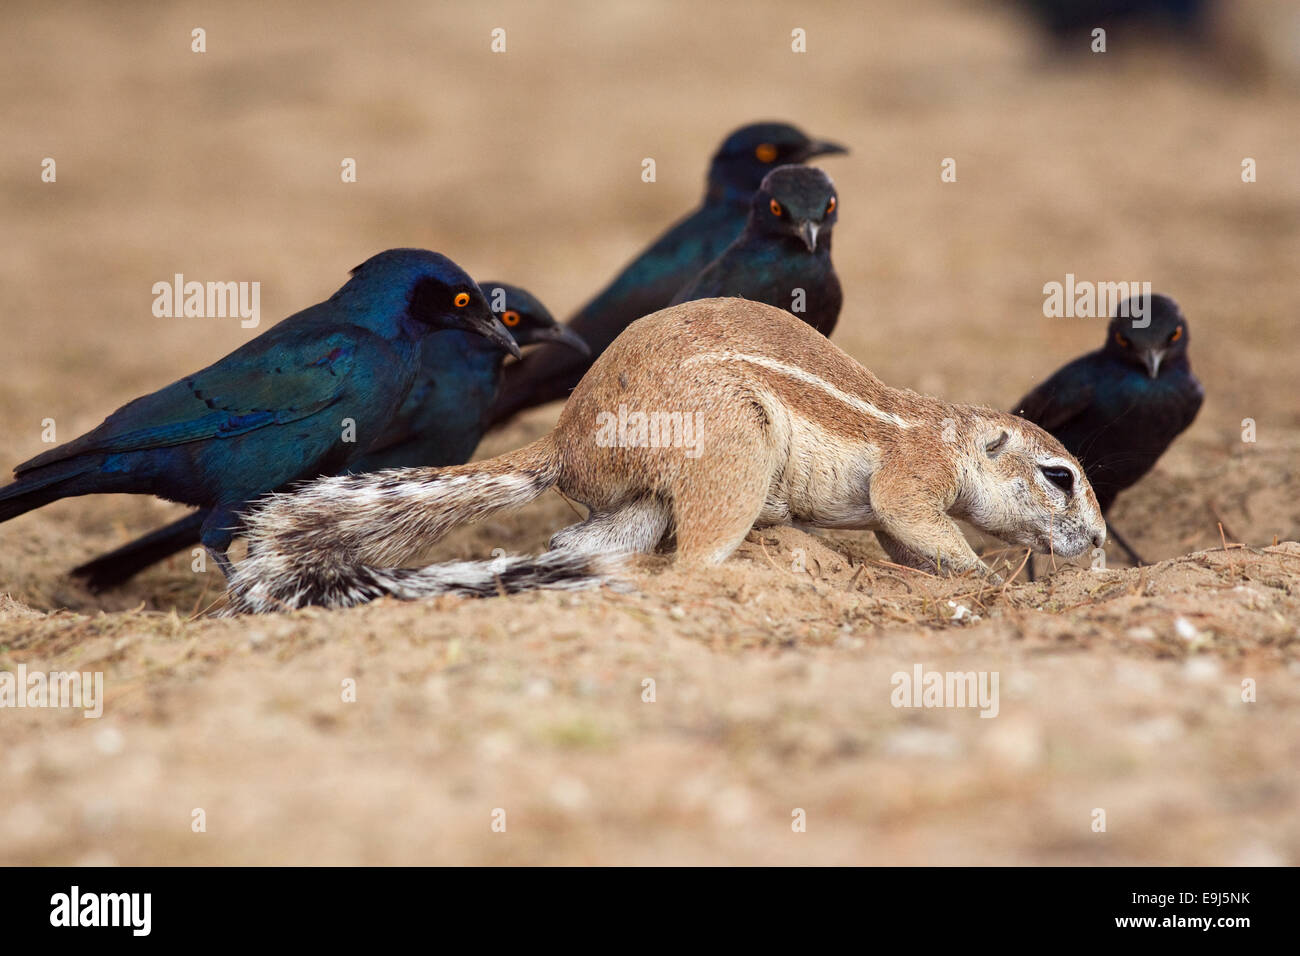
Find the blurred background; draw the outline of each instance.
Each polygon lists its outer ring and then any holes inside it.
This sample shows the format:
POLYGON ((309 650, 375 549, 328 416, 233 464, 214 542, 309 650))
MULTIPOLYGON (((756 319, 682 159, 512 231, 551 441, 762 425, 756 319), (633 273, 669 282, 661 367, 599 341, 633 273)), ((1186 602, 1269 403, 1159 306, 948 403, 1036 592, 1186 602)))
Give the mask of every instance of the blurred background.
MULTIPOLYGON (((1071 18, 1079 3, 918 0, 872 3, 402 3, 9 3, 0 40, 3 124, 0 284, 0 468, 40 453, 42 419, 55 418, 62 441, 89 429, 122 403, 212 362, 277 320, 333 293, 353 266, 384 247, 420 245, 449 255, 474 275, 521 283, 565 319, 652 238, 698 203, 709 158, 724 134, 751 120, 785 120, 852 149, 821 163, 840 188, 833 257, 846 293, 835 341, 891 384, 1005 408, 1068 359, 1102 344, 1104 319, 1044 319, 1043 284, 1056 280, 1145 281, 1179 301, 1191 324, 1191 360, 1209 395, 1199 419, 1161 464, 1152 492, 1134 489, 1115 511, 1134 546, 1160 559, 1220 543, 1206 501, 1229 513, 1231 532, 1257 544, 1300 537, 1297 371, 1300 301, 1300 3, 1284 0, 1151 4, 1174 10, 1137 22, 1106 10, 1107 52, 1095 55, 1071 18), (262 327, 244 330, 237 319, 155 319, 151 286, 178 273, 190 279, 261 282, 262 327), (1258 446, 1242 446, 1241 421, 1258 422, 1258 446), (343 159, 356 159, 357 183, 339 181, 343 159), (940 162, 956 159, 957 182, 940 182, 940 162), (41 182, 43 158, 57 160, 57 183, 41 182), (506 53, 491 53, 491 30, 506 29, 506 53), (657 182, 641 182, 642 158, 656 159, 657 182), (807 53, 791 52, 792 29, 806 30, 807 53), (206 53, 191 52, 193 28, 206 30, 206 53), (1242 183, 1244 158, 1256 160, 1258 182, 1242 183)), ((185 615, 215 597, 178 558, 118 595, 94 599, 61 577, 67 567, 170 519, 179 509, 143 498, 91 498, 60 502, 0 527, 0 590, 39 610, 144 609, 185 615)), ((568 511, 554 500, 507 529, 512 551, 540 546, 568 511)), ((130 615, 102 617, 104 632, 186 641, 189 625, 130 615)), ((497 452, 541 434, 559 410, 534 410, 485 445, 497 452)), ((896 844, 894 859, 918 862, 961 841, 932 819, 927 841, 896 844)), ((387 861, 403 853, 339 840, 320 859, 387 861)), ((224 859, 261 859, 256 820, 224 859)), ((313 837, 277 827, 283 853, 308 853, 313 837)), ((159 719, 156 687, 123 704, 159 719)), ((500 542, 501 526, 454 547, 472 553, 500 542)), ((160 752, 184 746, 151 723, 160 752)), ((258 751, 271 780, 280 745, 258 751)), ((578 859, 608 861, 596 840, 578 859)), ((335 636, 309 616, 292 626, 335 636)), ((365 728, 361 742, 390 729, 381 721, 365 728)), ((122 843, 110 859, 141 859, 122 843)), ((49 860, 54 836, 29 858, 49 860)), ((337 781, 353 777, 348 766, 330 764, 337 781)), ((228 674, 229 694, 252 694, 228 674)), ((214 632, 242 647, 238 629, 214 632)), ((961 844, 971 861, 991 851, 961 844)), ((160 854, 189 852, 162 839, 160 854)), ((294 813, 333 813, 309 802, 294 813)), ((633 826, 628 845, 647 845, 633 826)))
POLYGON ((1213 5, 1201 40, 1112 28, 1107 54, 1087 53, 1088 37, 1061 48, 1018 3, 921 0, 863 11, 851 4, 721 6, 656 2, 607 4, 316 4, 267 9, 262 4, 16 4, 3 35, 5 254, 0 260, 6 345, 0 356, 0 423, 9 465, 39 451, 39 419, 51 414, 69 438, 125 400, 216 358, 256 333, 219 319, 154 319, 150 286, 173 275, 261 282, 264 325, 332 293, 352 266, 380 248, 410 244, 444 251, 476 275, 496 275, 531 287, 558 316, 568 316, 648 240, 698 201, 709 156, 726 131, 753 119, 782 119, 851 145, 852 156, 823 161, 843 194, 834 257, 847 291, 839 343, 889 381, 1004 407, 1064 359, 1101 342, 1097 322, 1043 320, 1041 285, 1071 272, 1083 279, 1148 279, 1183 303, 1194 330, 1193 363, 1215 390, 1197 429, 1235 426, 1239 407, 1269 407, 1292 373, 1300 161, 1297 151, 1300 29, 1297 3, 1240 1, 1213 5), (489 52, 490 30, 507 29, 507 53, 489 52), (956 158, 958 182, 940 183, 939 162, 956 158), (40 182, 43 157, 57 159, 57 184, 40 182), (1244 156, 1258 161, 1258 183, 1240 182, 1244 156), (792 28, 807 30, 808 53, 790 52, 792 28), (342 158, 357 159, 358 182, 340 182, 342 158), (191 53, 191 28, 206 29, 207 53, 191 53), (640 161, 656 158, 658 182, 641 182, 640 161))

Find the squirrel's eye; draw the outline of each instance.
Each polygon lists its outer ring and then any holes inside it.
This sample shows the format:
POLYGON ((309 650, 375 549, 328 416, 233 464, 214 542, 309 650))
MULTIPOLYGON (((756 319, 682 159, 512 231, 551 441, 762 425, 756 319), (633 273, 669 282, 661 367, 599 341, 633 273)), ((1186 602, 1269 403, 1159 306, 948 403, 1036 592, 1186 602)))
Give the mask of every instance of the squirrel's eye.
POLYGON ((1168 343, 1172 344, 1180 340, 1183 334, 1183 327, 1180 325, 1171 333, 1168 339, 1168 343))
POLYGON ((765 164, 770 164, 776 159, 778 151, 775 145, 770 143, 763 143, 756 147, 755 151, 755 155, 758 160, 765 164))
POLYGON ((520 315, 517 311, 511 310, 507 310, 501 317, 504 324, 509 327, 514 327, 518 325, 520 321, 520 315))
POLYGON ((773 215, 780 217, 783 213, 782 205, 774 198, 770 200, 769 207, 773 215))
POLYGON ((1069 469, 1054 467, 1041 467, 1040 470, 1047 479, 1062 490, 1069 496, 1073 492, 1074 475, 1069 469))
POLYGON ((1117 344, 1124 348, 1128 348, 1130 343, 1128 339, 1120 333, 1116 332, 1114 337, 1117 344))
POLYGON ((458 308, 462 308, 469 304, 470 296, 467 292, 461 291, 454 298, 454 305, 458 308))
POLYGON ((824 214, 828 215, 834 211, 836 207, 837 202, 836 197, 832 196, 829 201, 824 214))

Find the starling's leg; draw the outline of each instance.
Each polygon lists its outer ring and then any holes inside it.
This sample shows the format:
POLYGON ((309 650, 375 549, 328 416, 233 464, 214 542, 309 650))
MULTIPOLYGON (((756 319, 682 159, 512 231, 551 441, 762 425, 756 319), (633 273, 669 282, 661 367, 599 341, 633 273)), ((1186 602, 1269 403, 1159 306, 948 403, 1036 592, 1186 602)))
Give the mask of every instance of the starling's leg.
POLYGON ((233 576, 233 565, 227 555, 239 525, 238 512, 227 508, 217 507, 210 512, 204 522, 201 537, 202 544, 228 580, 233 576))
POLYGON ((1106 525, 1109 538, 1115 542, 1126 554, 1135 567, 1147 564, 1114 528, 1107 520, 1106 525))
POLYGON ((120 586, 140 572, 165 558, 198 542, 200 532, 206 513, 200 510, 167 526, 140 537, 112 551, 76 567, 70 573, 75 577, 83 579, 89 589, 97 593, 120 586))
POLYGON ((234 572, 233 565, 225 552, 219 551, 208 547, 208 553, 217 564, 222 573, 229 582, 234 572))

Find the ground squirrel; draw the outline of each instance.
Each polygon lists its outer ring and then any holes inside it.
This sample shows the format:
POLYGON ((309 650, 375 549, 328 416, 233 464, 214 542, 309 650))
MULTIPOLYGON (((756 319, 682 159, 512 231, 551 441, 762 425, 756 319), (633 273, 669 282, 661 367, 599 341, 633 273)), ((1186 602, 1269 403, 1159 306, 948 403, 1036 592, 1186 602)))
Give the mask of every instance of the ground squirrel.
POLYGON ((1105 543, 1105 524, 1080 464, 1055 439, 1033 424, 1005 412, 946 402, 888 386, 812 328, 781 309, 739 299, 704 299, 662 310, 633 323, 606 351, 574 390, 553 432, 515 452, 467 465, 324 478, 292 494, 276 495, 246 517, 250 551, 231 581, 231 611, 268 611, 309 605, 348 606, 385 594, 409 598, 444 592, 491 594, 537 587, 578 587, 600 582, 610 556, 650 551, 675 531, 678 560, 712 566, 728 558, 753 526, 794 521, 820 528, 873 529, 893 561, 941 573, 992 573, 972 550, 953 518, 1015 544, 1072 557, 1105 543), (557 532, 546 555, 393 570, 456 526, 529 501, 553 487, 591 509, 587 520, 557 532))

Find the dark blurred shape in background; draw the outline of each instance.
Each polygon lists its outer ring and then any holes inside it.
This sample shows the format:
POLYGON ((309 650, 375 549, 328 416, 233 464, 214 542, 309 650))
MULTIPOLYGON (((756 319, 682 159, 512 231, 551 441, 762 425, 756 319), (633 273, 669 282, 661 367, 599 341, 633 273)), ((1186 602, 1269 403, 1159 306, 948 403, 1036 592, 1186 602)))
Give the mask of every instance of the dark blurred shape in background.
POLYGON ((1160 49, 1183 52, 1198 74, 1207 68, 1221 79, 1257 86, 1275 86, 1292 90, 1300 88, 1300 3, 1295 0, 1004 0, 1005 7, 1020 15, 1026 26, 1044 38, 1043 49, 1051 63, 1081 64, 1084 58, 1100 52, 1116 56, 1151 54, 1160 49), (1094 49, 1094 29, 1106 30, 1104 51, 1094 49))
POLYGON ((1108 44, 1156 34, 1200 41, 1207 35, 1211 9, 1216 5, 1209 0, 1018 0, 1044 27, 1054 43, 1065 49, 1077 48, 1081 52, 1089 52, 1092 32, 1096 28, 1106 29, 1108 44))

